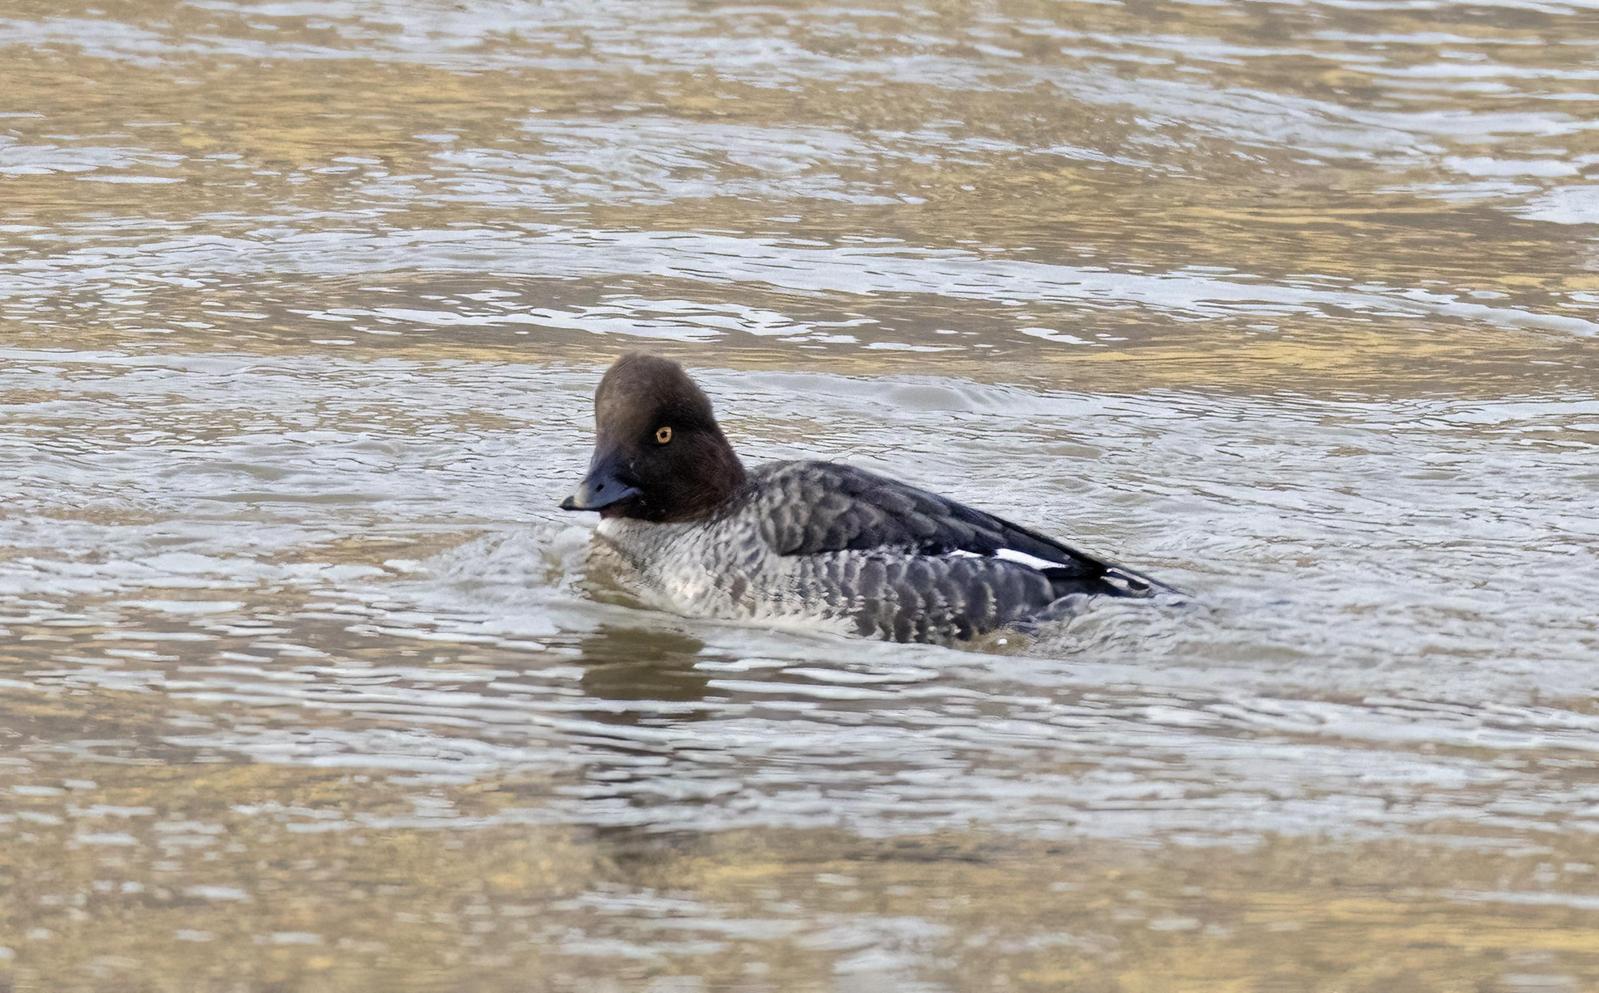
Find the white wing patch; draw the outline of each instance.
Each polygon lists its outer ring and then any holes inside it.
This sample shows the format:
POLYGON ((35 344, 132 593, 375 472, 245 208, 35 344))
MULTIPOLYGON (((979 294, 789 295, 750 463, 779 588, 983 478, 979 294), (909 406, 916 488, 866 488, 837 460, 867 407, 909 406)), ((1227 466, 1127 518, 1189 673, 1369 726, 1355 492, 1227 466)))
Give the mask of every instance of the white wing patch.
MULTIPOLYGON (((1009 548, 1002 548, 997 550, 992 557, 1001 560, 1019 564, 1038 571, 1064 567, 1065 563, 1052 561, 1041 558, 1009 548)), ((948 557, 975 558, 987 557, 978 553, 966 550, 954 550, 947 553, 948 557)))
POLYGON ((1063 567, 1064 563, 1051 561, 1008 548, 1003 548, 996 551, 994 557, 1002 560, 1020 564, 1039 571, 1063 567))

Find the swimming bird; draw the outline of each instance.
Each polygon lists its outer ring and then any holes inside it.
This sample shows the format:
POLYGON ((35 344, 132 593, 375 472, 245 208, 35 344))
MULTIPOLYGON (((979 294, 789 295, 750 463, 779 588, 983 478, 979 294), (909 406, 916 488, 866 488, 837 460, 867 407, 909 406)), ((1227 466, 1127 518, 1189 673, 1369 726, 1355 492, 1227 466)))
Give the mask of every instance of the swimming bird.
POLYGON ((662 605, 682 614, 794 625, 904 642, 952 642, 1066 613, 1086 596, 1147 597, 1172 588, 1014 523, 913 486, 857 467, 826 461, 785 461, 746 470, 718 424, 709 399, 677 362, 635 351, 619 358, 602 377, 594 397, 596 441, 586 477, 560 508, 601 514, 597 532, 637 573, 643 590, 662 605))

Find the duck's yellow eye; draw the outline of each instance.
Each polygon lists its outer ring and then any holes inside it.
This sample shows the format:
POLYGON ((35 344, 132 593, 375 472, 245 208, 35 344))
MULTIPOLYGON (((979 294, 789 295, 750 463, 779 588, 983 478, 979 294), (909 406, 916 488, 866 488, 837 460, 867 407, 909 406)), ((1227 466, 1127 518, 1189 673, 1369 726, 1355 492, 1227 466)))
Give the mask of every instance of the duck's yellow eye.
POLYGON ((673 434, 671 426, 660 426, 655 433, 655 439, 658 445, 665 445, 671 441, 673 434))

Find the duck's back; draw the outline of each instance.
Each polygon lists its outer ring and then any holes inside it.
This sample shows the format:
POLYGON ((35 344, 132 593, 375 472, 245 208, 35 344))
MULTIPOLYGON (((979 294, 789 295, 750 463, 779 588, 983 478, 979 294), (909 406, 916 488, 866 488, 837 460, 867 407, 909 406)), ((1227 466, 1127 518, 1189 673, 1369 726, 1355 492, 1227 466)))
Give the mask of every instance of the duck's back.
POLYGON ((773 595, 793 599, 796 610, 849 620, 859 634, 903 641, 944 641, 970 637, 1035 616, 1073 593, 1147 597, 1161 587, 1153 581, 1010 522, 921 489, 858 468, 835 463, 808 461, 770 464, 755 471, 737 514, 753 518, 785 581, 773 595))

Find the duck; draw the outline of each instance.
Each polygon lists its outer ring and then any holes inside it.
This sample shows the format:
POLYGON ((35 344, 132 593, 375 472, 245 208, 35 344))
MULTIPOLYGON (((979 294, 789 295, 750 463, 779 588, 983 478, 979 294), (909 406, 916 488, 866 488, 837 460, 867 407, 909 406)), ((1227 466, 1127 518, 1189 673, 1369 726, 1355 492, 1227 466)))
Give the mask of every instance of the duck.
POLYGON ((1073 614, 1091 597, 1150 598, 1176 589, 1023 526, 907 483, 848 464, 817 460, 779 461, 747 470, 717 422, 710 399, 677 362, 644 352, 628 352, 607 369, 594 392, 595 441, 587 473, 560 509, 599 513, 596 537, 619 556, 648 601, 682 615, 792 627, 901 642, 952 644, 1073 614))

